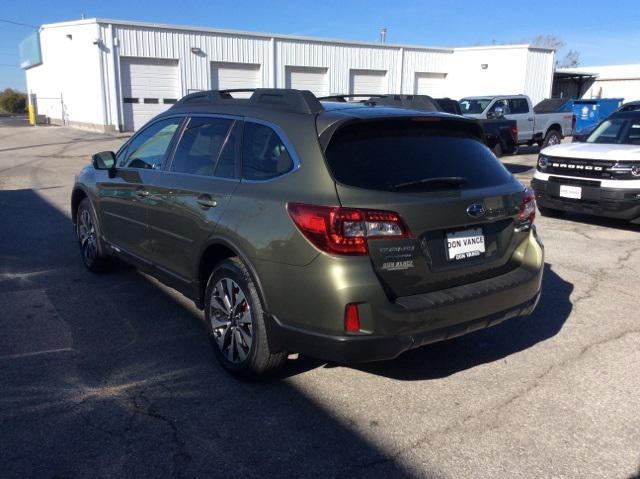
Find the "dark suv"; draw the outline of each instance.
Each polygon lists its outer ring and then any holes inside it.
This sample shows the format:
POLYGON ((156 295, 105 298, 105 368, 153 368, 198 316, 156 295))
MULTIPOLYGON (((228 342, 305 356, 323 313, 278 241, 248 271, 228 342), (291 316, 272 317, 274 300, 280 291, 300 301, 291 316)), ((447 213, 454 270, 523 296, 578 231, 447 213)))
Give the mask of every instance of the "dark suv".
POLYGON ((257 89, 248 100, 232 98, 233 91, 209 91, 188 95, 133 135, 116 153, 100 152, 78 176, 72 195, 72 213, 85 265, 92 271, 103 271, 113 256, 126 259, 193 299, 203 311, 216 354, 225 369, 257 375, 284 363, 288 353, 295 352, 340 363, 392 359, 409 349, 496 324, 508 318, 532 313, 539 298, 543 267, 543 249, 534 228, 535 204, 533 193, 515 180, 482 142, 482 129, 474 121, 455 116, 366 103, 321 102, 308 91, 257 89))

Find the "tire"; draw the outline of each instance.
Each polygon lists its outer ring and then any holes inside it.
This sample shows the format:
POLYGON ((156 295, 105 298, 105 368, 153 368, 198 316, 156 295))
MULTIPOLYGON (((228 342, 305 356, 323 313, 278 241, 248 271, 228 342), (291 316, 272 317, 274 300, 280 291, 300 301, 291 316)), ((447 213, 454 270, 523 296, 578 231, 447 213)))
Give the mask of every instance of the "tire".
POLYGON ((503 155, 503 151, 500 143, 497 143, 493 148, 492 150, 494 154, 497 158, 501 158, 503 155))
POLYGON ((92 272, 97 273, 102 273, 108 271, 110 264, 110 258, 105 252, 100 239, 100 232, 99 227, 94 210, 91 203, 88 198, 84 198, 80 203, 77 210, 76 221, 76 231, 82 259, 86 268, 92 272))
POLYGON ((237 258, 231 258, 219 263, 213 270, 208 280, 205 295, 205 319, 212 347, 219 362, 230 373, 248 378, 254 378, 273 372, 283 365, 287 357, 287 352, 272 352, 269 346, 265 324, 266 313, 256 287, 245 265, 237 258))
POLYGON ((538 205, 538 209, 541 215, 541 216, 545 217, 556 218, 562 216, 564 212, 561 210, 552 209, 538 205))
POLYGON ((556 130, 551 130, 547 132, 547 133, 542 143, 541 148, 546 148, 547 146, 551 146, 560 144, 562 140, 562 136, 560 132, 556 130))

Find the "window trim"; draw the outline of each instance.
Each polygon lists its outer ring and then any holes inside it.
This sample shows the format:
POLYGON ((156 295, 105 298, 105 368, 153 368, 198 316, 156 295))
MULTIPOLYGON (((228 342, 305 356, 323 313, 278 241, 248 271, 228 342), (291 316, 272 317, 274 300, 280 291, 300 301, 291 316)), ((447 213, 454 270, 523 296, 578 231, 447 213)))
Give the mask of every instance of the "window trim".
MULTIPOLYGON (((116 156, 124 150, 124 156, 128 161, 128 152, 130 145, 138 136, 157 123, 168 119, 179 118, 180 121, 171 141, 168 146, 161 163, 160 164, 159 168, 149 170, 145 169, 145 171, 160 171, 164 169, 164 165, 169 153, 172 152, 176 138, 178 133, 181 132, 184 124, 184 114, 178 114, 174 115, 170 115, 155 119, 148 123, 144 127, 133 134, 117 151, 116 156)), ((136 168, 125 166, 118 166, 116 162, 116 167, 118 170, 133 171, 143 170, 140 168, 136 168)))
POLYGON ((282 178, 296 172, 301 166, 299 158, 295 149, 281 128, 277 125, 269 121, 251 117, 245 117, 244 120, 242 142, 242 146, 243 146, 240 157, 240 177, 242 183, 255 184, 266 183, 281 179, 282 178), (293 163, 293 167, 285 173, 266 179, 257 180, 251 179, 245 179, 242 174, 243 157, 244 147, 244 127, 248 123, 253 123, 269 127, 274 131, 285 147, 293 163))
MULTIPOLYGON (((280 126, 270 121, 257 118, 238 115, 210 113, 189 113, 185 112, 168 115, 153 120, 131 136, 118 150, 117 154, 126 149, 123 153, 126 157, 130 145, 139 135, 159 121, 174 118, 180 118, 181 120, 159 168, 149 171, 160 171, 173 174, 229 181, 237 181, 250 184, 267 183, 280 179, 294 173, 301 168, 301 162, 295 148, 280 126), (219 118, 235 120, 240 128, 240 140, 237 145, 236 158, 236 178, 231 178, 212 176, 205 176, 171 171, 171 167, 178 143, 181 139, 190 118, 203 118, 219 118), (242 157, 244 142, 244 127, 247 122, 263 125, 272 128, 287 150, 294 166, 287 172, 269 179, 257 180, 245 179, 242 175, 242 157)), ((141 168, 117 167, 121 170, 128 170, 139 171, 141 168)))

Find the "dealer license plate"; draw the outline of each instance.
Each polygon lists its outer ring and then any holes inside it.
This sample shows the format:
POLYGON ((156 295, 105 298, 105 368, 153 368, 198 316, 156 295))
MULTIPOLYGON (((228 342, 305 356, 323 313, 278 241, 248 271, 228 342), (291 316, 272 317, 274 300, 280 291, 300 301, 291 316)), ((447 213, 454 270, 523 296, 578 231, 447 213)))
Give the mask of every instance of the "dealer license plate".
POLYGON ((566 185, 560 185, 560 197, 575 199, 581 199, 582 189, 581 187, 566 185))
POLYGON ((460 260, 479 256, 485 253, 485 245, 484 236, 481 228, 475 228, 462 231, 452 232, 446 234, 447 256, 449 260, 460 260))

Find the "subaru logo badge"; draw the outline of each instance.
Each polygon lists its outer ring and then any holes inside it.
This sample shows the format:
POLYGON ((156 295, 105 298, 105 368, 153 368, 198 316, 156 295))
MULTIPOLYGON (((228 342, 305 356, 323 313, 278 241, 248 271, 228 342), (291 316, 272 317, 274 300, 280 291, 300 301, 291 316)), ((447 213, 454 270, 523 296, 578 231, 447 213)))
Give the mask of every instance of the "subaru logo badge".
POLYGON ((468 215, 469 216, 473 218, 479 218, 484 216, 486 212, 484 206, 481 204, 476 203, 471 205, 467 207, 466 211, 468 215))

